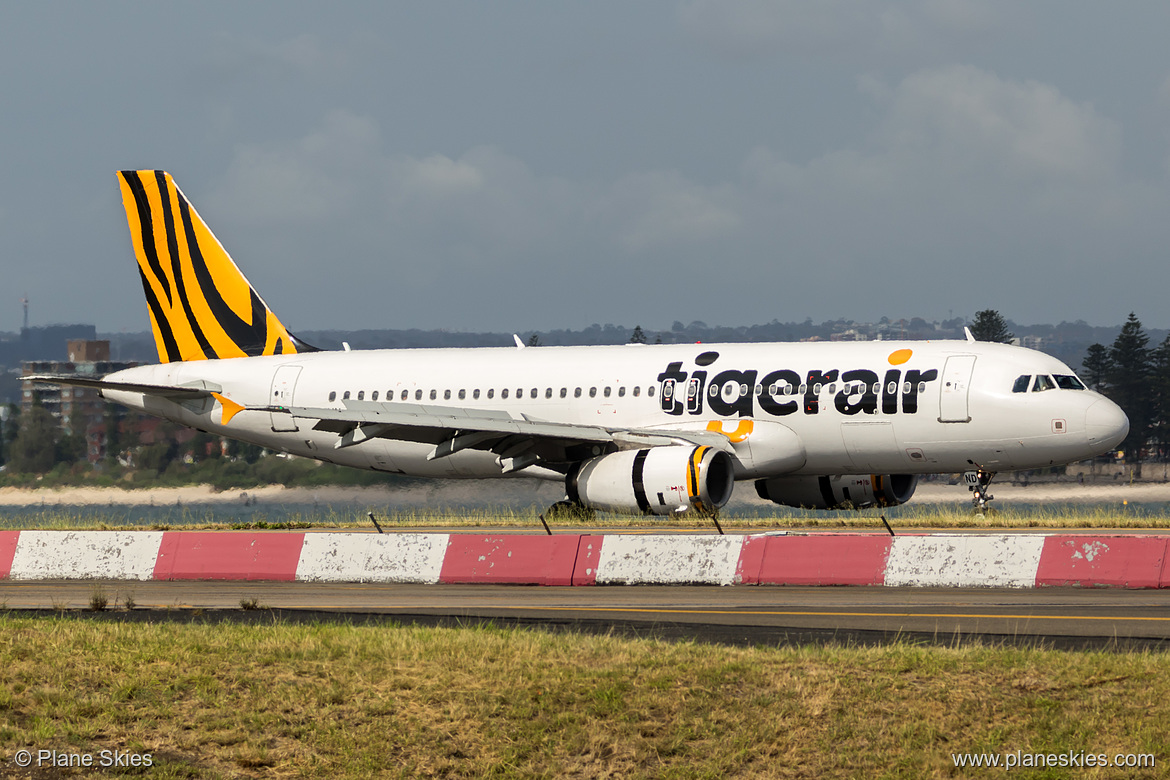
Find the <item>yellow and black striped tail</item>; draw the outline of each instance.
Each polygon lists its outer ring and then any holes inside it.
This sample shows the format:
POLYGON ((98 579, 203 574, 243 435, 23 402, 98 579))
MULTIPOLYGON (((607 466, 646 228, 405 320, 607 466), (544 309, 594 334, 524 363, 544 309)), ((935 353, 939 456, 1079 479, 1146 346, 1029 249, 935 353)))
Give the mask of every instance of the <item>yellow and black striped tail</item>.
POLYGON ((169 175, 163 171, 121 171, 118 178, 161 363, 168 362, 293 353, 314 349, 296 340, 261 299, 169 175))

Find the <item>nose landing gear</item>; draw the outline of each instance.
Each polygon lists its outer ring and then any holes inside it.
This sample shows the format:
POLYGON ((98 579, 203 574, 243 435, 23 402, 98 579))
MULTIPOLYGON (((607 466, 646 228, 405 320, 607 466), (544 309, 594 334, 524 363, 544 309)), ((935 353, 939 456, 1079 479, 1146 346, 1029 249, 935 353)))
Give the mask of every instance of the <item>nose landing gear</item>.
POLYGON ((997 473, 986 470, 973 463, 977 470, 965 472, 964 479, 973 495, 973 510, 978 514, 983 515, 987 513, 990 501, 994 498, 989 492, 989 486, 997 473))

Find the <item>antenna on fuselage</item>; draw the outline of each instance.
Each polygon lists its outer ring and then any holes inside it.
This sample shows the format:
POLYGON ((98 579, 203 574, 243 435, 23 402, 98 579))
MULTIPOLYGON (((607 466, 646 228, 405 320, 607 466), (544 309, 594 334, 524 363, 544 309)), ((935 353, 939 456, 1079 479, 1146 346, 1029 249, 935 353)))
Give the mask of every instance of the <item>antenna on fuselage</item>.
POLYGON ((967 342, 975 342, 976 340, 969 328, 965 326, 964 331, 966 338, 967 342))

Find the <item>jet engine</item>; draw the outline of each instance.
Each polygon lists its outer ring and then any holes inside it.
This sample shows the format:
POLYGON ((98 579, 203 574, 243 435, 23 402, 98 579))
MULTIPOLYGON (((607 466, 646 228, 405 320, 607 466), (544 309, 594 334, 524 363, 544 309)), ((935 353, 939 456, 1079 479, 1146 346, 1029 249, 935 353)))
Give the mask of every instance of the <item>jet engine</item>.
POLYGON ((732 459, 727 453, 705 446, 662 446, 645 449, 620 451, 581 462, 566 477, 566 489, 570 502, 587 507, 613 512, 664 515, 691 510, 710 514, 727 503, 734 487, 734 469, 732 459))
POLYGON ((898 506, 911 498, 916 488, 918 479, 917 475, 896 474, 892 475, 859 475, 775 477, 755 481, 757 492, 761 498, 786 506, 816 509, 862 509, 872 507, 898 506))

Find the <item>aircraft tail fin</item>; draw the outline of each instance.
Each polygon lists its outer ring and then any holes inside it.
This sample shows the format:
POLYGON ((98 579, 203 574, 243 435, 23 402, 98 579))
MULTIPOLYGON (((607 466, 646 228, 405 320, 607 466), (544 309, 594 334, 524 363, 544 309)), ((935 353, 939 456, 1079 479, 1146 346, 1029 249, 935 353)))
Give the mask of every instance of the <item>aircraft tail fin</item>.
POLYGON ((161 363, 315 351, 292 335, 258 295, 167 172, 161 171, 119 171, 121 192, 161 363))

